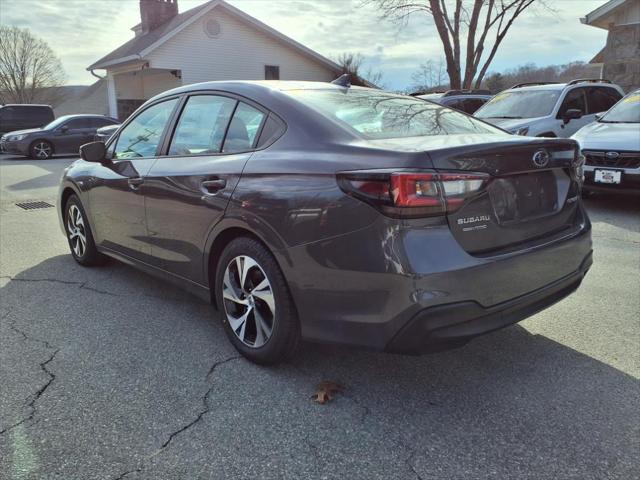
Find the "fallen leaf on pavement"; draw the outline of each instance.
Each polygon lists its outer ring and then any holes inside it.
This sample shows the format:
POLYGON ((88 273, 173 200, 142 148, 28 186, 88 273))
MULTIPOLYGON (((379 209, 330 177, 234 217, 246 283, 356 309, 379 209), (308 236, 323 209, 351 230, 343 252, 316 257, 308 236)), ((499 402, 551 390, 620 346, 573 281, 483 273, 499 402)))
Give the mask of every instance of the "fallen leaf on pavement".
POLYGON ((320 404, 324 404, 332 400, 334 395, 337 393, 344 391, 344 387, 336 382, 325 380, 318 384, 315 394, 311 397, 315 402, 320 404))

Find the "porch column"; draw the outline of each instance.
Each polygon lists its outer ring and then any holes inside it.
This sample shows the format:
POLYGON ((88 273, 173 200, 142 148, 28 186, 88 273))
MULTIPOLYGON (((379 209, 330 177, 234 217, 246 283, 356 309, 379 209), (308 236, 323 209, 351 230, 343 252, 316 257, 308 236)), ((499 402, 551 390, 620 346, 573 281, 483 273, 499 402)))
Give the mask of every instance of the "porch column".
POLYGON ((109 115, 110 116, 117 119, 118 118, 117 103, 116 90, 115 81, 113 73, 107 71, 107 95, 109 115))

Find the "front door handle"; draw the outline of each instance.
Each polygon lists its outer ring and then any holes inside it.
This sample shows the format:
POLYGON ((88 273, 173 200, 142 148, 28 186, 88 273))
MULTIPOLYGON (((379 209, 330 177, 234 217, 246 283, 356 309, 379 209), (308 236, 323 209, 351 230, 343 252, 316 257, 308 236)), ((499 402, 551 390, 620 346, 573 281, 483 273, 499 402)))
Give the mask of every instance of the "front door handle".
POLYGON ((129 178, 128 181, 129 186, 133 189, 137 189, 144 183, 144 179, 141 177, 132 177, 134 178, 129 178))
POLYGON ((222 179, 211 180, 203 181, 201 185, 205 193, 211 194, 215 194, 220 190, 226 187, 226 180, 222 179))

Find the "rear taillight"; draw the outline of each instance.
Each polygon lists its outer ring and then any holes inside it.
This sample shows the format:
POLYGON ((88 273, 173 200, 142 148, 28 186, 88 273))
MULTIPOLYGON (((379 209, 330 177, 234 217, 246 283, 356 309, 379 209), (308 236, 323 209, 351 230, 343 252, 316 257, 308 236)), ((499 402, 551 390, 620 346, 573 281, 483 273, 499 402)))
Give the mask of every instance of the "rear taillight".
POLYGON ((385 172, 387 171, 368 171, 346 172, 338 174, 338 183, 346 193, 375 206, 388 215, 399 217, 417 217, 443 215, 459 209, 466 200, 484 190, 491 176, 483 173, 476 173, 407 171, 385 172))

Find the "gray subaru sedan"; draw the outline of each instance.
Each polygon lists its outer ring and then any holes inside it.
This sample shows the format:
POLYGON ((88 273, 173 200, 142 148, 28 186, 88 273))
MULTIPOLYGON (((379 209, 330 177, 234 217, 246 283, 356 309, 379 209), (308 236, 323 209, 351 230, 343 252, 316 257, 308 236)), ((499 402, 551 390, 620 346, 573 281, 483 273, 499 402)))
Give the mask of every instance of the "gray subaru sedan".
POLYGON ((274 363, 290 357, 301 340, 339 343, 387 351, 417 354, 460 346, 476 336, 513 324, 559 301, 577 289, 592 263, 591 227, 581 201, 582 159, 575 140, 516 137, 471 116, 419 99, 351 85, 344 81, 337 83, 266 81, 209 82, 172 89, 147 101, 107 141, 83 145, 80 158, 66 170, 60 187, 59 216, 74 260, 88 267, 112 257, 174 282, 216 305, 231 343, 246 357, 258 363, 274 363))

